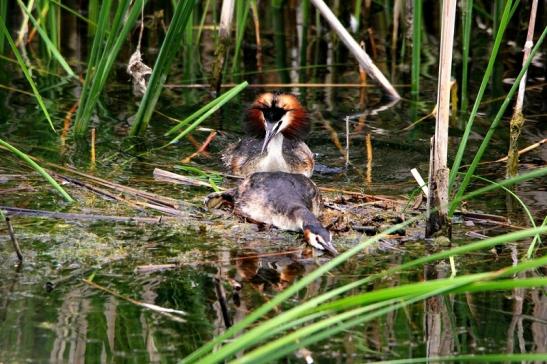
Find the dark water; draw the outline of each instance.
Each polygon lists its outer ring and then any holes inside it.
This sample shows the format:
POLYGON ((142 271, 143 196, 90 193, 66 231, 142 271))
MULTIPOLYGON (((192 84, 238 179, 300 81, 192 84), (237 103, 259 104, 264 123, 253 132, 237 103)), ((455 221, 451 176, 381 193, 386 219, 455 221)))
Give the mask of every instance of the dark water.
MULTIPOLYGON (((5 226, 0 227, 0 363, 39 362, 175 362, 226 329, 215 285, 217 278, 224 289, 230 320, 236 322, 317 265, 313 260, 285 252, 297 250, 302 242, 298 234, 258 230, 254 225, 201 209, 201 201, 210 190, 155 181, 151 176, 155 166, 183 174, 176 166, 196 149, 188 140, 162 150, 154 149, 169 141, 162 135, 173 123, 156 113, 144 140, 135 147, 125 141, 123 135, 137 108, 121 59, 92 126, 97 130, 97 163, 90 164, 89 145, 52 134, 31 96, 0 89, 0 137, 41 160, 61 164, 113 181, 191 203, 186 209, 197 218, 159 224, 131 224, 11 217, 26 261, 18 267, 5 226), (93 274, 93 282, 133 299, 187 312, 183 323, 88 286, 83 280, 93 274), (178 267, 149 273, 141 269, 148 264, 170 264, 178 267)), ((421 92, 418 99, 410 95, 408 63, 400 63, 391 77, 404 99, 394 105, 383 99, 379 88, 326 87, 282 89, 296 93, 310 112, 314 128, 307 142, 322 165, 344 168, 345 160, 335 141, 345 145, 345 116, 350 116, 350 170, 339 174, 313 176, 319 186, 393 196, 409 196, 417 189, 409 171, 414 166, 427 176, 430 140, 435 120, 428 118, 410 130, 401 130, 434 109, 436 81, 437 64, 423 62, 421 92), (367 137, 372 148, 372 160, 368 160, 367 137)), ((438 297, 407 307, 308 348, 317 362, 354 362, 456 354, 546 352, 547 340, 547 299, 541 290, 517 290, 513 291, 438 297)), ((70 185, 65 187, 79 202, 68 206, 43 180, 5 151, 0 150, 0 205, 41 210, 123 216, 159 216, 151 210, 137 210, 70 185)), ((411 239, 392 246, 365 252, 303 290, 282 309, 286 309, 330 289, 427 254, 422 240, 411 239)), ((240 123, 245 108, 263 88, 249 88, 201 126, 221 131, 209 148, 209 155, 195 157, 190 165, 223 172, 218 155, 241 135, 240 123)), ((339 43, 331 44, 328 36, 315 40, 325 45, 319 67, 305 73, 305 82, 358 83, 358 66, 339 43)), ((58 130, 62 130, 63 120, 79 95, 79 86, 53 76, 36 78, 58 130)), ((247 75, 238 78, 252 83, 298 81, 298 72, 277 71, 272 33, 265 32, 265 73, 256 75, 251 35, 243 48, 247 75)), ((492 251, 484 251, 457 258, 458 274, 487 271, 512 265, 512 255, 522 256, 528 245, 524 242, 492 251)), ((182 118, 210 99, 209 89, 173 88, 163 94, 156 109, 171 117, 182 118)), ((523 147, 545 138, 544 94, 541 86, 527 91, 526 108, 527 121, 520 142, 523 147)), ((498 191, 468 204, 466 208, 510 217, 513 224, 527 227, 526 216, 498 191)), ((451 275, 447 263, 412 270, 361 288, 365 291, 451 275)), ((517 187, 516 191, 540 222, 547 212, 545 181, 529 181, 517 187)), ((499 106, 492 90, 478 117, 465 162, 470 162, 499 106)), ((483 160, 496 160, 507 152, 508 119, 503 120, 483 160)), ((509 85, 501 81, 515 76, 517 50, 510 49, 503 52, 499 79, 492 84, 507 92, 509 85)), ((203 50, 202 65, 190 77, 175 66, 169 81, 174 84, 193 77, 196 82, 206 76, 211 56, 203 50)), ((506 230, 481 224, 468 229, 455 224, 456 243, 472 240, 464 235, 471 230, 491 237, 506 230)), ((26 82, 10 63, 2 63, 2 84, 26 90, 26 82)), ((521 172, 546 164, 545 148, 539 148, 521 157, 521 172)), ((476 94, 485 64, 484 54, 476 52, 471 73, 471 102, 476 94)), ((461 112, 451 123, 450 153, 454 156, 467 115, 461 112)), ((481 175, 494 180, 503 179, 505 164, 493 163, 480 168, 481 175)), ((529 84, 544 84, 543 55, 531 69, 529 84)), ((343 251, 362 237, 356 232, 334 235, 343 251)), ((486 31, 473 39, 477 49, 490 45, 486 31)), ((210 131, 194 131, 193 135, 201 143, 210 131)), ((390 69, 389 59, 381 52, 379 63, 390 69)), ((434 40, 425 48, 429 54, 437 54, 434 40)), ((382 33, 381 21, 371 21, 382 33)), ((235 182, 225 179, 221 184, 229 186, 235 182)), ((292 355, 290 362, 302 362, 292 355)), ((130 54, 124 49, 120 59, 130 54)), ((147 57, 155 55, 152 46, 147 57)))

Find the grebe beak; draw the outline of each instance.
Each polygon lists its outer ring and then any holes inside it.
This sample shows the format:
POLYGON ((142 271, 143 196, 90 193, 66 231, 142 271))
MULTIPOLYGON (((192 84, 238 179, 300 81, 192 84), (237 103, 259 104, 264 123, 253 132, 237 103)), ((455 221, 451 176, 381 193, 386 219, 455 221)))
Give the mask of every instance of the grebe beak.
POLYGON ((271 123, 267 121, 266 120, 265 127, 265 135, 261 153, 265 153, 264 152, 271 141, 279 132, 279 128, 281 124, 281 121, 275 123, 271 123))

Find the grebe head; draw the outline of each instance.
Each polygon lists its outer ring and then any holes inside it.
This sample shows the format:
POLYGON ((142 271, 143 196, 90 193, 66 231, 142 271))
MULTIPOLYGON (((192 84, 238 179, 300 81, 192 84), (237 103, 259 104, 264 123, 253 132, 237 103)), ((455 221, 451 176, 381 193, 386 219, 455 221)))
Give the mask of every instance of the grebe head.
POLYGON ((305 241, 315 248, 322 251, 326 251, 335 257, 338 253, 332 243, 332 236, 330 232, 321 226, 309 225, 311 226, 304 226, 304 237, 305 241))
POLYGON ((309 132, 310 124, 305 111, 295 96, 291 94, 283 94, 265 93, 258 96, 248 112, 248 127, 250 132, 264 138, 264 142, 262 148, 263 153, 272 139, 281 132, 287 138, 303 137, 309 132))

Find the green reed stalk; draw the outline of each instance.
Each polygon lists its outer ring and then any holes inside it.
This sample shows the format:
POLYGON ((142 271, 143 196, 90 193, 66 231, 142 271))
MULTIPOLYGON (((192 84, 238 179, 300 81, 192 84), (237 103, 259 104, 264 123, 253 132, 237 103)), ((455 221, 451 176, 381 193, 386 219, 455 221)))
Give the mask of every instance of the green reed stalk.
MULTIPOLYGON (((6 19, 7 13, 7 1, 1 1, 0 4, 0 19, 6 19)), ((4 43, 5 36, 3 32, 0 32, 0 55, 4 55, 4 49, 5 41, 4 43)), ((4 25, 7 27, 7 24, 4 25)))
POLYGON ((462 38, 462 70, 461 93, 461 111, 466 112, 468 105, 468 77, 469 49, 471 36, 472 18, 473 0, 464 0, 462 8, 462 27, 463 31, 462 38))
POLYGON ((237 1, 236 4, 235 14, 236 24, 235 31, 236 29, 236 37, 235 48, 233 57, 231 70, 232 76, 239 69, 240 53, 242 43, 245 32, 245 28, 247 24, 248 15, 250 10, 250 0, 245 0, 243 1, 237 1))
POLYGON ((120 0, 117 5, 110 27, 108 27, 110 10, 112 4, 112 0, 105 0, 102 4, 88 64, 88 69, 86 75, 74 126, 75 135, 79 137, 86 135, 89 122, 101 94, 104 90, 110 72, 120 50, 127 37, 129 31, 133 28, 142 8, 147 0, 135 0, 132 7, 129 9, 131 0, 120 0))
POLYGON ((52 120, 48 111, 41 96, 35 83, 21 55, 8 31, 4 18, 0 16, 0 33, 3 34, 16 58, 20 68, 31 87, 33 91, 33 93, 40 108, 44 114, 52 130, 55 131, 52 120))
POLYGON ((492 74, 495 62, 505 30, 509 21, 512 2, 512 0, 508 0, 506 4, 496 36, 489 60, 476 98, 463 135, 461 140, 450 172, 449 181, 449 189, 452 189, 463 157, 472 127, 489 80, 492 74))
POLYGON ((189 20, 196 0, 180 0, 177 5, 170 25, 153 68, 153 70, 145 94, 142 99, 136 116, 129 134, 132 136, 141 135, 145 132, 155 107, 160 95, 172 62, 181 44, 180 39, 182 38, 186 24, 189 20))
POLYGON ((91 36, 90 37, 94 35, 96 31, 96 26, 100 12, 100 5, 98 0, 90 0, 88 4, 88 16, 91 23, 89 24, 88 29, 88 36, 91 36))
POLYGON ((300 82, 306 82, 307 78, 305 69, 303 68, 307 66, 308 33, 309 32, 310 14, 310 0, 303 0, 300 5, 302 14, 302 28, 301 41, 299 45, 300 49, 300 60, 299 64, 300 68, 299 77, 300 82))
MULTIPOLYGON (((540 235, 536 235, 532 241, 527 251, 526 258, 529 259, 531 258, 534 252, 536 246, 539 241, 541 245, 540 235)), ((541 225, 541 227, 543 227, 547 226, 547 216, 546 216, 543 221, 541 225)))
POLYGON ((362 0, 355 0, 354 11, 353 15, 355 20, 356 25, 355 26, 355 32, 356 34, 359 30, 361 21, 361 14, 362 4, 362 0))
MULTIPOLYGON (((40 36, 46 47, 55 60, 58 62, 68 75, 74 78, 77 78, 77 76, 71 68, 68 63, 65 59, 61 54, 56 44, 56 40, 53 40, 50 37, 47 32, 34 17, 26 7, 24 3, 20 0, 16 0, 21 8, 27 15, 40 36)), ((57 35, 57 31, 55 27, 50 34, 52 34, 55 39, 57 35)), ((50 13, 54 14, 53 12, 50 13)))
MULTIPOLYGON (((204 356, 217 345, 232 337, 269 312, 275 307, 291 297, 303 288, 329 271, 387 235, 424 217, 419 216, 396 225, 373 237, 369 238, 331 260, 304 277, 248 315, 242 320, 185 358, 184 362, 191 363, 204 356)), ((302 312, 315 307, 319 304, 357 287, 396 272, 402 271, 422 264, 497 245, 507 241, 513 241, 545 232, 547 228, 539 228, 511 233, 462 246, 421 258, 389 269, 337 288, 303 303, 296 307, 277 316, 277 320, 271 327, 260 325, 262 335, 278 326, 282 322, 288 322, 299 316, 302 312)), ((508 179, 498 184, 505 186, 515 183, 519 183, 529 178, 537 178, 547 175, 547 167, 524 175, 508 179)), ((223 355, 229 356, 241 348, 237 347, 239 340, 226 345, 212 356, 218 358, 223 355)), ((497 188, 497 185, 490 185, 465 195, 462 199, 471 198, 497 188)), ((461 200, 454 200, 454 205, 461 200)))
POLYGON ((411 80, 411 94, 416 96, 419 95, 420 81, 421 52, 422 42, 421 43, 422 30, 422 0, 413 0, 413 14, 412 29, 413 33, 412 52, 411 80))
MULTIPOLYGON (((537 42, 532 50, 528 59, 522 68, 514 82, 509 92, 505 98, 503 103, 499 109, 487 133, 483 139, 479 148, 470 166, 466 172, 463 180, 455 196, 455 200, 458 200, 464 193, 489 143, 511 100, 519 85, 521 79, 525 75, 530 64, 535 55, 541 47, 544 39, 547 34, 547 26, 546 26, 537 42)), ((451 217, 457 208, 457 204, 453 204, 448 212, 451 217)), ((450 172, 455 172, 454 170, 450 172)))
POLYGON ((40 166, 35 162, 26 154, 16 148, 0 138, 0 145, 4 147, 21 159, 42 176, 46 179, 48 183, 52 186, 64 197, 67 202, 74 202, 74 200, 54 179, 40 166))
MULTIPOLYGON (((96 18, 94 18, 95 20, 91 20, 87 18, 82 15, 77 11, 63 4, 59 1, 55 0, 49 0, 51 3, 64 10, 85 22, 86 23, 92 26, 96 27, 97 23, 96 22, 96 18)), ((90 0, 90 4, 94 3, 98 4, 97 0, 90 0)), ((90 16, 93 14, 88 6, 89 16, 90 16)), ((98 14, 98 9, 97 12, 98 14)))

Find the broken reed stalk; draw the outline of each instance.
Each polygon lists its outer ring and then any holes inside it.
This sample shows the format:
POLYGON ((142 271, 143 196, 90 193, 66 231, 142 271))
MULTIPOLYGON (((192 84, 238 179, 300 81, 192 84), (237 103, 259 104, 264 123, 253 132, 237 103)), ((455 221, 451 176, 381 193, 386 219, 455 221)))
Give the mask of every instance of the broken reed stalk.
MULTIPOLYGON (((520 82, 513 115, 510 121, 510 134, 509 147, 507 159, 506 172, 507 177, 512 177, 518 175, 518 139, 525 120, 522 112, 526 83, 527 74, 525 73, 520 82)), ((537 0, 533 0, 531 8, 526 41, 523 51, 524 51, 523 60, 522 64, 524 65, 529 57, 533 44, 533 40, 538 2, 537 0)))
POLYGON ((224 0, 222 4, 219 28, 219 41, 215 54, 215 62, 213 68, 213 74, 211 86, 216 92, 217 96, 219 95, 222 82, 222 74, 227 54, 228 49, 231 43, 231 31, 234 12, 235 4, 235 0, 224 0))
POLYGON ((96 130, 97 129, 93 128, 91 130, 91 140, 90 155, 91 167, 94 168, 96 163, 96 151, 95 147, 96 137, 96 130))
POLYGON ((450 224, 448 217, 448 192, 449 170, 447 165, 448 132, 450 112, 450 94, 452 54, 453 47, 456 6, 456 0, 444 0, 442 8, 442 20, 439 67, 437 104, 438 108, 432 155, 429 185, 429 195, 427 201, 427 211, 426 236, 430 237, 437 233, 450 237, 451 233, 450 224))
POLYGON ((8 216, 5 216, 1 208, 0 211, 0 215, 5 221, 7 225, 9 235, 13 246, 19 261, 21 263, 23 262, 24 258, 18 242, 15 235, 11 222, 8 216))
POLYGON ((342 41, 347 47, 350 52, 356 57, 358 61, 371 77, 375 79, 390 96, 395 99, 400 99, 401 97, 389 81, 374 64, 368 55, 359 45, 345 28, 323 0, 310 0, 328 22, 332 28, 338 35, 342 41))

